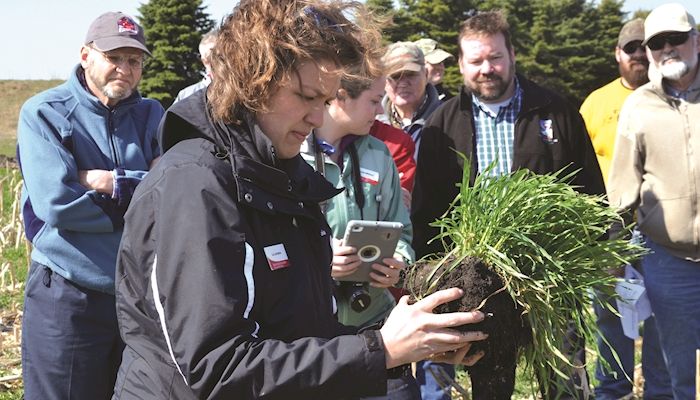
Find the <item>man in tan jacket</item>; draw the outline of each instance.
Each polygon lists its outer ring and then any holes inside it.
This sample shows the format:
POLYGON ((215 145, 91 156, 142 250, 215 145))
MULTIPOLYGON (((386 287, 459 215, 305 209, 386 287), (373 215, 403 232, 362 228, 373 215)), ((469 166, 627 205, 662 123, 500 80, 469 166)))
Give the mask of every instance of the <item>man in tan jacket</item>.
POLYGON ((700 236, 700 113, 700 75, 698 71, 698 56, 700 41, 694 19, 680 4, 670 3, 655 8, 645 20, 645 37, 643 42, 650 62, 650 82, 638 89, 628 97, 621 111, 612 165, 607 187, 610 205, 622 211, 636 212, 638 228, 643 234, 651 253, 641 261, 648 295, 654 313, 675 399, 693 399, 695 395, 695 350, 700 348, 700 236))

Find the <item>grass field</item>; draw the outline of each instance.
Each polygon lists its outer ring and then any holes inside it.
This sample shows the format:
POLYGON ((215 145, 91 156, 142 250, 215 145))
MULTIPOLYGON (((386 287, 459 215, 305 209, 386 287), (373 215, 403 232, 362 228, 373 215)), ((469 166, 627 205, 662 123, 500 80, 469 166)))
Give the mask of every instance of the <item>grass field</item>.
POLYGON ((28 262, 29 247, 23 236, 23 228, 19 215, 20 210, 19 195, 21 187, 21 177, 18 170, 8 165, 0 166, 0 400, 22 399, 20 348, 19 347, 21 315, 24 284, 26 277, 28 262))
POLYGON ((0 80, 0 154, 14 157, 15 151, 17 123, 20 108, 27 99, 37 93, 60 84, 63 81, 57 80, 0 80))
MULTIPOLYGON (((20 340, 21 314, 23 299, 24 282, 26 278, 29 248, 23 237, 23 232, 19 214, 19 192, 21 185, 21 177, 16 167, 9 165, 0 165, 0 400, 17 400, 23 398, 21 375, 20 340)), ((21 106, 30 97, 39 92, 60 84, 61 80, 0 80, 0 156, 15 157, 17 122, 21 106)))

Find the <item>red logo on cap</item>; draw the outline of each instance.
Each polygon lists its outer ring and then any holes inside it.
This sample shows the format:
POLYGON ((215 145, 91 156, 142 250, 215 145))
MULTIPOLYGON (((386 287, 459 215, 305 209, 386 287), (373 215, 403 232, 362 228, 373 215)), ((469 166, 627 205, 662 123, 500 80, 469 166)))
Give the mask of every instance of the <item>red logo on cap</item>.
POLYGON ((119 33, 128 32, 126 33, 137 34, 138 32, 137 27, 134 21, 127 17, 122 17, 122 18, 118 20, 118 29, 119 33))

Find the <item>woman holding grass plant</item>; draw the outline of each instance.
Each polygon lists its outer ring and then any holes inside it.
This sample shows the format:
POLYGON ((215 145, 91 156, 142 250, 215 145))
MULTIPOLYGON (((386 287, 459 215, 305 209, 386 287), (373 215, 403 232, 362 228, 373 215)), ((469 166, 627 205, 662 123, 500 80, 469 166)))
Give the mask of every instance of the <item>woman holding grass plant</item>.
POLYGON ((432 309, 461 295, 460 289, 444 290, 411 305, 403 298, 379 330, 363 330, 339 324, 335 319, 331 270, 330 230, 317 204, 339 193, 300 157, 300 146, 312 130, 322 125, 326 103, 335 99, 340 80, 364 62, 364 55, 379 46, 379 31, 363 5, 355 2, 242 0, 221 26, 211 61, 215 76, 211 86, 173 105, 160 125, 164 156, 138 188, 127 216, 116 273, 116 291, 120 333, 126 344, 113 399, 343 399, 386 394, 390 382, 406 374, 405 364, 431 356, 448 362, 470 364, 480 357, 464 357, 472 342, 486 337, 479 332, 464 334, 450 328, 482 320, 480 312, 433 315, 432 309))

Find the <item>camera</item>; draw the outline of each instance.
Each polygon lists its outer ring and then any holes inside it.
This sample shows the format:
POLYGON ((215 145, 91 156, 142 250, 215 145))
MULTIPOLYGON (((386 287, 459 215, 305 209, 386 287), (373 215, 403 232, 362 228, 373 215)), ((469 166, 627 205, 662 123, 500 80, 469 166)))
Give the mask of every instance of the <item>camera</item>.
POLYGON ((361 312, 367 309, 371 303, 371 299, 368 288, 368 282, 344 281, 337 282, 340 295, 347 299, 352 310, 356 312, 361 312))

